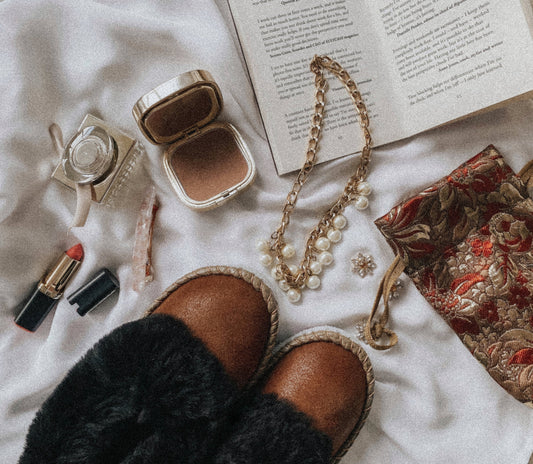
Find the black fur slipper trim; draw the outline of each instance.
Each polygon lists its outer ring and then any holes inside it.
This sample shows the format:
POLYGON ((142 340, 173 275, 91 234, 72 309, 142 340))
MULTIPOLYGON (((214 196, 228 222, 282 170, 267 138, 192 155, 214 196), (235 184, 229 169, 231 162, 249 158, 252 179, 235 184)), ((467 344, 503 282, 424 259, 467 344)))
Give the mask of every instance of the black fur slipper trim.
POLYGON ((325 464, 330 461, 332 448, 331 441, 326 435, 312 427, 309 418, 286 402, 277 399, 275 395, 259 395, 254 400, 244 411, 234 426, 234 431, 230 438, 223 444, 214 461, 218 464, 249 464, 253 463, 270 464, 325 464))
POLYGON ((220 363, 197 338, 193 337, 185 325, 169 316, 154 315, 121 326, 99 341, 71 370, 38 412, 29 430, 20 464, 45 464, 112 463, 130 464, 203 463, 214 454, 213 448, 226 427, 228 412, 237 396, 237 390, 220 363))

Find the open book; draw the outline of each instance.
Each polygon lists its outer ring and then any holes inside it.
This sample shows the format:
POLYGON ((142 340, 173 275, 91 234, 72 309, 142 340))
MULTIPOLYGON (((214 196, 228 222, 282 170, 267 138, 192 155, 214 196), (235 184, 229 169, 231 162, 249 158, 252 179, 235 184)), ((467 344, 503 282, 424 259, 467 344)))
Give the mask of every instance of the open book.
MULTIPOLYGON (((314 77, 308 68, 314 54, 326 54, 344 66, 356 82, 369 110, 371 131, 375 146, 401 139, 533 91, 533 9, 529 0, 228 0, 255 92, 278 173, 283 174, 299 168, 304 159, 314 96, 314 77)), ((330 86, 327 96, 324 133, 319 154, 319 162, 358 152, 363 145, 354 107, 346 91, 336 79, 328 79, 330 86)))

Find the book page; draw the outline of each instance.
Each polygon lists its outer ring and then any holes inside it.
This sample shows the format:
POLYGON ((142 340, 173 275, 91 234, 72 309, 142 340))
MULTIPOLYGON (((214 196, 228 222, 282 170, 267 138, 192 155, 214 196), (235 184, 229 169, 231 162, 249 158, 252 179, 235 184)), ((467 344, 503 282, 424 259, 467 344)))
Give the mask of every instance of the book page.
POLYGON ((403 107, 404 134, 410 135, 461 117, 524 93, 533 90, 533 52, 532 39, 521 0, 408 0, 372 0, 368 5, 374 19, 375 30, 382 42, 385 58, 395 75, 391 80, 397 99, 403 107))
MULTIPOLYGON (((230 5, 258 102, 278 173, 283 174, 300 168, 305 159, 308 135, 314 102, 314 74, 308 69, 314 54, 327 54, 346 68, 358 86, 369 111, 371 130, 374 138, 383 140, 386 133, 389 141, 400 135, 399 119, 387 118, 387 113, 397 113, 382 59, 383 54, 377 50, 364 3, 351 0, 320 1, 316 0, 228 0, 230 5)), ((326 101, 323 135, 318 154, 319 162, 358 152, 364 144, 354 106, 346 90, 338 80, 326 72, 329 84, 326 101)))

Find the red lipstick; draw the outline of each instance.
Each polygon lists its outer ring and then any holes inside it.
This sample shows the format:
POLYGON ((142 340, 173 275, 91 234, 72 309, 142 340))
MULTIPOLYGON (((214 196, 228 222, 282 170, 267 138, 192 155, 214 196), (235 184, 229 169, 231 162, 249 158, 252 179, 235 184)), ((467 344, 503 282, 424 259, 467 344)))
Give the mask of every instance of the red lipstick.
POLYGON ((75 260, 80 262, 83 260, 84 254, 83 248, 81 244, 78 244, 73 246, 68 250, 67 250, 65 254, 71 258, 75 260))
POLYGON ((15 319, 15 323, 22 328, 32 332, 38 328, 47 315, 56 304, 58 299, 62 296, 64 290, 67 285, 80 266, 84 256, 83 248, 81 244, 76 244, 64 253, 43 277, 26 302, 18 315, 15 319))

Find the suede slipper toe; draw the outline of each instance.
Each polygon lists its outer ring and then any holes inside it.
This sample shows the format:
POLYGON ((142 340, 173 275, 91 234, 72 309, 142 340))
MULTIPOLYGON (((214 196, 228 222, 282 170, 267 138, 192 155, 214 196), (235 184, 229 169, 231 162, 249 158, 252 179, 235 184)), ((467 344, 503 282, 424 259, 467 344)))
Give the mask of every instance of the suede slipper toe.
POLYGON ((226 371, 239 387, 244 387, 254 383, 262 374, 274 349, 278 326, 278 311, 277 304, 270 289, 254 274, 238 268, 218 266, 199 269, 182 277, 167 289, 160 298, 158 298, 145 314, 167 314, 184 322, 192 333, 201 340, 223 365, 226 371))

